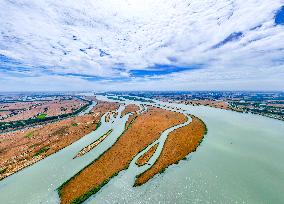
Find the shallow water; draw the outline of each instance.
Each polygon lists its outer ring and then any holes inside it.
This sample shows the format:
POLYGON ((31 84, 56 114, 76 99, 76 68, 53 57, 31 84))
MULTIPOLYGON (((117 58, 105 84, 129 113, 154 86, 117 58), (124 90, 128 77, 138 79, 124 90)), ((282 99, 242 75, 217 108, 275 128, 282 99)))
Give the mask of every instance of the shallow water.
MULTIPOLYGON (((134 176, 141 172, 141 168, 136 168, 133 160, 128 170, 120 172, 118 176, 114 178, 95 195, 88 199, 87 203, 258 203, 284 203, 284 196, 283 192, 284 186, 284 122, 256 115, 239 113, 207 107, 165 103, 158 102, 162 105, 181 108, 186 113, 193 114, 202 119, 207 125, 208 133, 197 151, 189 155, 186 161, 182 160, 178 165, 173 165, 166 170, 164 174, 158 175, 142 186, 133 188, 134 176)), ((119 118, 113 123, 103 123, 99 129, 59 152, 7 178, 0 182, 0 193, 1 203, 58 203, 56 188, 97 157, 113 143, 123 130, 127 117, 119 118), (91 143, 111 128, 115 129, 104 141, 88 154, 74 160, 72 158, 85 146, 91 143)), ((99 99, 107 99, 104 97, 99 95, 99 99)), ((154 157, 149 161, 153 164, 154 157)), ((125 100, 126 104, 131 101, 125 100)))

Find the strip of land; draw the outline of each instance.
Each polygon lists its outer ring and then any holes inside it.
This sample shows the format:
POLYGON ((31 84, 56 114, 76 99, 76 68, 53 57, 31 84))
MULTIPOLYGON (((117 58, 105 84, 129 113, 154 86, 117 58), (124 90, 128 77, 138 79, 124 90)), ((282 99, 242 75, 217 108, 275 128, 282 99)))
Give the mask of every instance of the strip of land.
POLYGON ((125 109, 122 112, 121 117, 122 117, 127 114, 130 113, 132 113, 129 117, 125 125, 125 127, 126 131, 135 120, 137 118, 139 109, 140 109, 139 106, 132 104, 128 105, 127 105, 125 109))
POLYGON ((0 133, 8 132, 23 129, 29 127, 33 127, 37 125, 45 125, 49 123, 73 117, 77 115, 82 111, 88 108, 92 104, 91 100, 80 98, 74 100, 66 100, 62 102, 61 100, 57 101, 47 101, 49 102, 44 101, 20 102, 11 102, 10 107, 4 104, 0 104, 0 113, 4 110, 2 108, 7 108, 12 111, 11 114, 8 114, 10 120, 6 121, 0 121, 0 133), (10 109, 14 107, 18 107, 21 109, 10 109), (79 108, 76 104, 79 103, 79 108), (71 103, 74 102, 74 105, 71 103))
POLYGON ((146 164, 147 162, 148 164, 148 162, 155 152, 158 146, 158 143, 154 145, 146 152, 137 159, 136 163, 138 166, 142 166, 146 164))
POLYGON ((31 118, 35 118, 41 113, 46 115, 46 117, 55 116, 71 113, 77 110, 83 106, 88 104, 87 101, 82 100, 76 97, 60 97, 56 97, 52 100, 42 100, 36 101, 20 102, 0 103, 0 122, 8 122, 20 120, 25 120, 31 118))
POLYGON ((228 110, 232 110, 232 107, 230 107, 228 102, 222 101, 205 100, 190 100, 186 101, 181 101, 180 103, 188 104, 193 105, 201 105, 208 106, 212 107, 217 108, 228 110))
POLYGON ((68 203, 80 203, 87 199, 90 196, 98 191, 103 186, 114 176, 123 169, 127 168, 132 159, 141 151, 154 141, 157 140, 162 132, 171 127, 179 124, 185 122, 187 118, 182 114, 157 108, 149 108, 148 111, 138 116, 131 126, 122 134, 114 145, 93 162, 65 183, 59 188, 59 194, 61 199, 61 203, 67 204, 68 203))
POLYGON ((91 114, 82 115, 48 124, 44 126, 29 128, 12 132, 0 134, 0 180, 32 164, 50 155, 71 144, 87 134, 95 130, 99 126, 102 115, 111 110, 115 110, 119 107, 119 103, 102 102, 98 100, 98 104, 91 110, 91 114))
POLYGON ((206 127, 202 120, 194 116, 190 116, 192 117, 192 122, 186 126, 180 128, 170 133, 167 138, 161 153, 157 160, 152 167, 147 170, 141 174, 136 178, 134 186, 139 186, 145 183, 154 176, 159 173, 164 171, 167 167, 178 162, 192 152, 195 151, 198 146, 206 133, 206 127))
POLYGON ((123 111, 122 110, 121 117, 123 117, 125 115, 129 113, 133 113, 133 114, 137 113, 138 109, 139 111, 139 106, 138 106, 134 104, 131 104, 127 105, 123 111))
POLYGON ((74 158, 80 157, 87 153, 93 149, 98 145, 111 134, 113 130, 112 129, 110 130, 104 134, 98 139, 96 141, 85 147, 79 152, 78 153, 74 158))
POLYGON ((109 112, 108 112, 105 117, 105 121, 107 124, 110 120, 111 114, 113 113, 109 112))

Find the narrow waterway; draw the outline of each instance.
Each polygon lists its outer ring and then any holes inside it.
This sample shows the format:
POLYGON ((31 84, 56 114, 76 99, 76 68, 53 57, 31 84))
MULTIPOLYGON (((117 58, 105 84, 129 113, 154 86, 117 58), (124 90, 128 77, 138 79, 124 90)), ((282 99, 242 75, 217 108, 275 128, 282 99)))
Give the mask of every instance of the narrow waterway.
POLYGON ((93 108, 94 107, 96 106, 97 102, 95 101, 93 101, 91 105, 90 105, 84 110, 77 115, 80 116, 81 116, 86 114, 90 112, 93 108))

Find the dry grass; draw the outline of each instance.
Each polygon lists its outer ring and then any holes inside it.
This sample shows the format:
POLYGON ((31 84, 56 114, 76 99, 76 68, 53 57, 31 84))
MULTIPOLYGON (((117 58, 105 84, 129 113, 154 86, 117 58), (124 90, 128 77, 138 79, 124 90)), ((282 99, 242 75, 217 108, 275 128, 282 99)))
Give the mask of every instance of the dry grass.
POLYGON ((148 162, 155 152, 158 146, 158 144, 156 144, 153 146, 146 152, 137 159, 136 163, 138 166, 142 166, 146 164, 147 162, 148 164, 148 162))
POLYGON ((95 130, 102 115, 108 111, 118 109, 118 103, 99 102, 97 106, 94 107, 92 111, 94 113, 82 116, 78 116, 45 125, 40 127, 30 128, 13 132, 1 134, 0 137, 0 169, 6 169, 5 172, 0 173, 0 180, 36 162, 40 159, 42 159, 50 155, 71 144, 87 134, 95 130), (34 157, 41 149, 48 146, 48 149, 40 154, 40 158, 36 159, 34 157))
POLYGON ((130 113, 135 113, 140 109, 139 106, 138 106, 134 104, 130 104, 128 105, 127 105, 123 111, 122 110, 121 117, 122 117, 127 114, 130 113))
POLYGON ((190 153, 196 150, 196 149, 202 140, 206 131, 206 127, 202 120, 196 117, 192 116, 192 122, 188 125, 175 130, 169 134, 166 140, 161 154, 157 160, 152 167, 141 174, 136 178, 134 186, 138 186, 145 183, 159 172, 162 172, 169 166, 176 163, 187 156, 190 153))
POLYGON ((145 148, 159 137, 162 132, 172 126, 182 123, 186 121, 186 117, 181 114, 156 108, 150 108, 147 113, 140 114, 131 126, 118 140, 111 148, 104 153, 96 160, 64 184, 59 190, 62 204, 70 203, 75 201, 78 203, 82 202, 86 199, 93 193, 97 192, 101 187, 107 183, 109 179, 116 175, 120 171, 128 167, 130 162, 136 154, 145 148))

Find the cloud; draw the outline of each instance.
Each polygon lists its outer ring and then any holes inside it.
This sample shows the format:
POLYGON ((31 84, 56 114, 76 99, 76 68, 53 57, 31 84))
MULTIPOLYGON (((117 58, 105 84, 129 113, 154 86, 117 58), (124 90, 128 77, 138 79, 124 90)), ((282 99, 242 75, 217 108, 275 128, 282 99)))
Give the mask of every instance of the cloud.
POLYGON ((59 1, 35 0, 23 0, 19 1, 3 0, 0 3, 0 73, 4 81, 13 79, 14 83, 5 83, 1 86, 0 90, 17 89, 29 89, 33 85, 42 89, 81 89, 90 88, 119 89, 142 88, 147 87, 153 89, 196 89, 200 88, 208 89, 216 87, 227 89, 258 89, 264 87, 263 82, 267 82, 267 89, 283 89, 284 83, 277 79, 284 74, 284 51, 283 0, 268 1, 246 0, 204 0, 179 0, 175 1, 159 0, 108 0, 100 1, 83 0, 79 2, 71 0, 59 1), (47 85, 48 80, 42 79, 51 79, 56 80, 57 87, 47 85), (152 86, 141 86, 146 83, 152 86), (76 84, 68 83, 76 80, 76 84))

